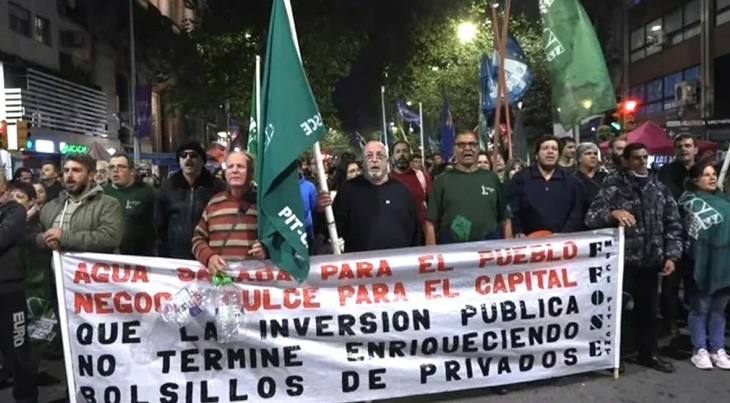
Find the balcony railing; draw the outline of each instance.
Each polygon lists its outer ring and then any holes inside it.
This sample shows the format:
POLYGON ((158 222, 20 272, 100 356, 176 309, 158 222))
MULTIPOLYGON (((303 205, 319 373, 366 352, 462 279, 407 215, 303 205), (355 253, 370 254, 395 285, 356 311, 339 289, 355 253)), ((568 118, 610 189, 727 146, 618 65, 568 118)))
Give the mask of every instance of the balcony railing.
POLYGON ((48 128, 65 132, 95 136, 108 136, 108 123, 109 115, 106 95, 101 91, 87 87, 47 74, 29 68, 26 80, 26 89, 14 88, 5 89, 6 111, 7 119, 11 121, 24 119, 31 121, 34 128, 48 128))

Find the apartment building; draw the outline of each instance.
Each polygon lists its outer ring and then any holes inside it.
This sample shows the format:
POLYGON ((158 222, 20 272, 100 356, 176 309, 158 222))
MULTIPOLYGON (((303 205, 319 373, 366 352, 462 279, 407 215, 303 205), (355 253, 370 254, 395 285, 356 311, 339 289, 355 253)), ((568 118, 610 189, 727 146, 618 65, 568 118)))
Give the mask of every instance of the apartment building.
POLYGON ((709 122, 717 122, 730 117, 730 77, 724 74, 730 67, 730 17, 730 0, 633 0, 628 10, 628 28, 624 60, 630 60, 625 68, 628 75, 629 96, 640 102, 639 116, 641 120, 652 120, 675 131, 679 130, 677 122, 694 122, 700 129, 693 130, 699 135, 715 140, 730 140, 730 134, 724 124, 705 124, 709 122))
POLYGON ((46 159, 45 154, 57 156, 73 149, 77 150, 90 147, 95 143, 110 151, 121 149, 118 134, 119 122, 111 118, 116 109, 116 88, 114 78, 114 61, 100 44, 92 44, 88 30, 85 3, 70 1, 36 0, 0 0, 0 21, 8 22, 0 24, 0 119, 9 123, 9 142, 26 150, 30 159, 46 159), (32 143, 17 145, 16 123, 21 121, 31 123, 32 143))
MULTIPOLYGON (((144 78, 144 60, 136 60, 138 76, 131 81, 130 74, 129 0, 100 1, 92 0, 0 0, 0 119, 8 122, 10 132, 14 137, 16 121, 31 122, 33 146, 25 151, 25 164, 31 166, 43 159, 58 158, 65 152, 84 150, 96 143, 111 152, 132 147, 129 132, 131 112, 137 102, 131 100, 131 82, 136 83, 138 89, 151 87, 150 91, 137 91, 149 94, 150 113, 147 119, 149 136, 141 140, 141 152, 146 153, 170 152, 182 141, 202 137, 202 127, 192 127, 174 116, 166 116, 159 94, 163 88, 148 84, 144 78)), ((193 17, 191 10, 185 8, 184 0, 134 0, 135 18, 143 21, 166 20, 166 24, 153 24, 159 26, 169 26, 179 32, 185 20, 193 17)), ((144 24, 136 23, 138 39, 148 36, 144 24)))

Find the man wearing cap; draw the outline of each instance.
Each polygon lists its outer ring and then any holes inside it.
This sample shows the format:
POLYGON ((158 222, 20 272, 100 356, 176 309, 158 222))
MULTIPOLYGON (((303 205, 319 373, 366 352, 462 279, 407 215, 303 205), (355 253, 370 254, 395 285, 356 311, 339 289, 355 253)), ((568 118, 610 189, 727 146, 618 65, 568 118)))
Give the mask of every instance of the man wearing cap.
POLYGON ((155 213, 155 225, 159 239, 158 248, 158 256, 182 259, 194 259, 192 252, 192 238, 194 229, 200 219, 207 204, 214 194, 224 191, 226 187, 224 182, 216 178, 203 167, 206 159, 206 153, 200 144, 194 142, 181 145, 176 151, 181 169, 164 180, 158 192, 155 213))

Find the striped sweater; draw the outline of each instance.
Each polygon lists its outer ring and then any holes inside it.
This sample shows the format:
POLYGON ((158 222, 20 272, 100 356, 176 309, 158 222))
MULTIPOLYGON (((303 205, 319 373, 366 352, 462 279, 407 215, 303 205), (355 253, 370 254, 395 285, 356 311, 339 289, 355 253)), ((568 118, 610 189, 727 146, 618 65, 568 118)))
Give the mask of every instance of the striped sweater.
POLYGON ((199 222, 194 230, 192 241, 192 251, 196 259, 206 267, 211 256, 218 254, 225 259, 240 260, 248 258, 248 252, 257 240, 257 209, 255 203, 251 204, 245 214, 240 210, 242 203, 241 199, 233 197, 228 191, 214 195, 206 207, 199 222))

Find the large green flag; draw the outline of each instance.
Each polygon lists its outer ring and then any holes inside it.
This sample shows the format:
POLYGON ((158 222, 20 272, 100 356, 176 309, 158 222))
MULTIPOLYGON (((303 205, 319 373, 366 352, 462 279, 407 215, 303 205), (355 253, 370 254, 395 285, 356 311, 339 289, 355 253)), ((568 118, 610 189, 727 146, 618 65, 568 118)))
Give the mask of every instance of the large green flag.
POLYGON ((290 4, 290 0, 274 0, 269 30, 262 89, 260 131, 263 135, 258 143, 257 168, 260 180, 258 191, 258 227, 259 239, 267 248, 273 262, 299 280, 305 279, 309 270, 309 258, 306 231, 304 225, 304 209, 300 189, 297 159, 300 155, 312 148, 325 132, 323 122, 303 68, 290 4))
POLYGON ((258 95, 257 75, 254 74, 252 89, 252 92, 248 135, 247 146, 247 151, 255 157, 256 157, 258 150, 258 131, 257 116, 258 112, 257 107, 258 95))
POLYGON ((616 98, 600 45, 593 27, 585 11, 577 0, 538 0, 543 28, 543 39, 551 80, 551 87, 553 107, 558 109, 559 121, 565 127, 572 127, 587 117, 607 111, 616 107, 616 98))

